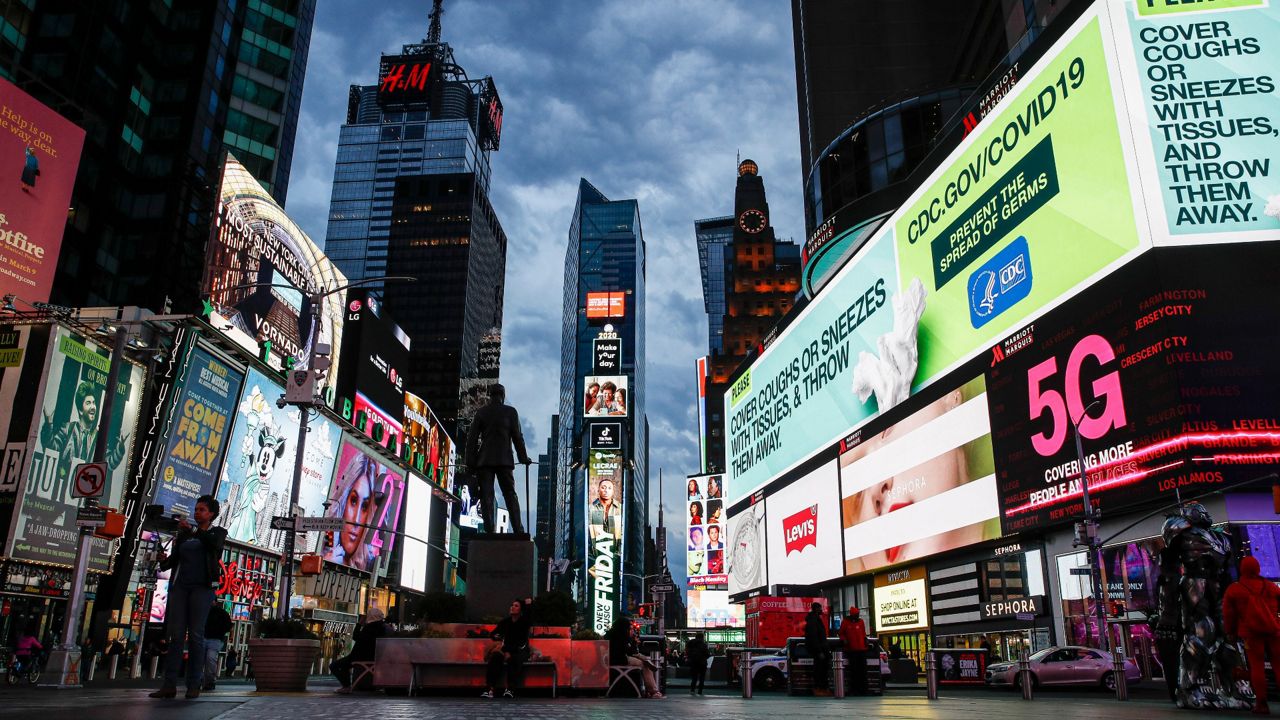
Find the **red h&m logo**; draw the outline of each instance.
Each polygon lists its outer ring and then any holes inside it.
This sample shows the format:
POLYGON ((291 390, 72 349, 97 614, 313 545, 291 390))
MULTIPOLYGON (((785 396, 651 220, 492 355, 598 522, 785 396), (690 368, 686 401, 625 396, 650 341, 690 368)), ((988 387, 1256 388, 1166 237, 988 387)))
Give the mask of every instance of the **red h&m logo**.
POLYGON ((800 551, 809 546, 817 546, 817 518, 818 508, 816 504, 810 507, 783 519, 785 554, 789 555, 793 551, 800 551))
POLYGON ((379 92, 398 92, 413 89, 424 91, 432 63, 399 64, 391 66, 387 74, 383 79, 379 88, 379 92))

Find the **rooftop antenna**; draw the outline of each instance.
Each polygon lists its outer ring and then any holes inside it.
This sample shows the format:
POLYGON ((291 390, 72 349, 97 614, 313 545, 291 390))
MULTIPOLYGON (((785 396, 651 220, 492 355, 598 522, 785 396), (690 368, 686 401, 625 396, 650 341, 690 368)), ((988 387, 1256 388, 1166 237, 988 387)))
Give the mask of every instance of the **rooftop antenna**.
POLYGON ((426 44, 439 44, 441 39, 441 19, 443 12, 443 0, 433 0, 433 9, 429 14, 430 26, 428 35, 426 39, 426 44))

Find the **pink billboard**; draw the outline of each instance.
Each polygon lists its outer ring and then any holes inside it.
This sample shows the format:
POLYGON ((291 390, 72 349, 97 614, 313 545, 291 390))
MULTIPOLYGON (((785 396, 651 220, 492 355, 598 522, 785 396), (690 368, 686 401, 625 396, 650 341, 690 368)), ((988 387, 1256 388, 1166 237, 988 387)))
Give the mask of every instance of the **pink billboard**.
POLYGON ((405 491, 405 479, 400 470, 362 449, 358 441, 345 435, 326 510, 326 516, 343 519, 342 530, 335 533, 325 549, 324 559, 360 570, 372 572, 390 556, 399 524, 405 491))
POLYGON ((45 302, 49 300, 85 134, 83 130, 6 80, 0 78, 0 164, 5 180, 0 182, 0 294, 13 294, 26 303, 45 302))

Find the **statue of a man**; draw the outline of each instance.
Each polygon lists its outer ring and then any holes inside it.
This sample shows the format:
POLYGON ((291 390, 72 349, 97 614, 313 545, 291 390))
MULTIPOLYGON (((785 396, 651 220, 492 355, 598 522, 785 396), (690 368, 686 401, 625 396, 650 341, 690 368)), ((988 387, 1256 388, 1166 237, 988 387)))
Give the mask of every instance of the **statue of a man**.
POLYGON ((513 444, 520 463, 526 465, 534 463, 527 454, 517 410, 505 404, 505 388, 500 384, 493 384, 489 390, 489 403, 477 411, 467 435, 465 462, 476 477, 479 487, 480 501, 485 532, 496 532, 494 483, 495 477, 501 488, 515 533, 522 535, 525 531, 522 521, 519 498, 516 492, 513 471, 516 459, 512 452, 513 444))

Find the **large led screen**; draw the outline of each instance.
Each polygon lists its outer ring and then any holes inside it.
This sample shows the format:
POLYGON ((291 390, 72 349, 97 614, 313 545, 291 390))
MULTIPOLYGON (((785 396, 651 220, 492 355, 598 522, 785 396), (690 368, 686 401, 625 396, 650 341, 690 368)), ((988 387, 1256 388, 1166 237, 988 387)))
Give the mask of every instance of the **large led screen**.
POLYGON ((0 184, 0 261, 0 295, 13 294, 26 304, 48 301, 57 265, 85 134, 83 130, 5 79, 0 77, 0 157, 5 158, 8 180, 0 184))
POLYGON ((928 402, 905 418, 881 428, 879 422, 869 424, 841 443, 840 468, 845 561, 845 574, 853 574, 916 560, 1000 536, 1000 517, 984 379, 980 377, 936 398, 916 397, 928 402))
POLYGON ((628 376, 592 376, 585 377, 584 386, 583 410, 586 417, 618 416, 627 416, 630 399, 628 390, 628 376))
POLYGON ((404 394, 404 438, 410 449, 409 464, 418 472, 424 474, 430 482, 453 493, 456 451, 452 438, 424 399, 406 390, 404 394))
POLYGON ((187 347, 186 366, 182 380, 175 393, 171 413, 171 423, 163 457, 158 467, 157 488, 152 503, 164 506, 167 512, 191 516, 197 498, 213 492, 227 444, 244 374, 202 346, 187 347))
POLYGON ((314 323, 320 322, 318 343, 330 345, 332 364, 327 377, 336 378, 339 372, 344 320, 344 299, 340 291, 323 296, 319 308, 312 307, 311 296, 346 285, 346 278, 311 239, 286 214, 240 162, 228 154, 224 167, 217 208, 208 245, 202 290, 210 306, 209 321, 256 356, 262 343, 270 342, 269 364, 281 371, 285 366, 285 358, 294 358, 298 367, 308 367, 314 351, 311 340, 314 323))
POLYGON ((723 474, 691 476, 687 478, 688 488, 686 504, 686 532, 689 540, 686 563, 689 584, 722 588, 727 582, 727 515, 723 503, 723 474))
POLYGON ((988 378, 1001 501, 1005 532, 1031 531, 1078 518, 1084 510, 1073 424, 1078 419, 1092 501, 1107 512, 1142 504, 1162 504, 1192 497, 1230 482, 1261 477, 1280 465, 1280 389, 1272 371, 1280 346, 1280 242, 1204 246, 1161 247, 1035 323, 1016 332, 993 348, 988 378))
POLYGON ((622 571, 622 558, 624 523, 623 500, 625 496, 623 484, 623 455, 619 451, 590 450, 588 459, 586 483, 588 495, 587 501, 588 570, 592 628, 603 635, 612 625, 618 598, 619 575, 622 571))
POLYGON ((838 470, 836 460, 824 463, 799 479, 767 496, 767 552, 770 584, 815 584, 843 575, 842 562, 841 521, 838 470))
POLYGON ((429 536, 432 492, 428 482, 415 474, 411 474, 409 478, 404 513, 403 527, 405 535, 401 549, 400 572, 400 586, 421 592, 426 591, 428 546, 427 541, 429 536))
MULTIPOLYGON (((50 335, 44 384, 30 434, 27 480, 19 496, 9 545, 11 559, 63 566, 74 566, 78 537, 73 521, 81 501, 72 496, 74 467, 93 460, 110 363, 110 350, 91 339, 55 325, 50 335)), ((127 362, 122 365, 111 411, 106 457, 108 476, 101 504, 119 508, 129 473, 129 461, 133 451, 145 374, 140 366, 127 362)), ((112 542, 92 537, 89 569, 108 571, 112 542)))
POLYGON ((327 516, 344 520, 342 530, 333 534, 332 542, 326 549, 324 559, 356 569, 373 572, 390 555, 399 525, 405 490, 405 481, 401 470, 368 452, 353 438, 345 436, 328 498, 327 516))
POLYGON ((687 593, 687 627, 694 628, 745 627, 745 607, 740 604, 730 604, 727 591, 721 590, 696 589, 690 588, 687 593))
POLYGON ((933 173, 815 299, 731 386, 725 398, 727 468, 735 502, 975 355, 1012 329, 1147 247, 1136 224, 1143 206, 1131 189, 1129 127, 1118 125, 1114 85, 1107 67, 1106 20, 1091 8, 933 173))
POLYGON ((729 516, 727 527, 726 567, 728 575, 728 592, 733 595, 757 589, 767 584, 766 529, 766 501, 761 498, 741 511, 729 516))
MULTIPOLYGON (((255 368, 249 368, 232 428, 217 494, 222 510, 215 523, 228 530, 228 538, 277 553, 283 550, 284 532, 271 529, 271 517, 290 515, 289 499, 296 457, 300 410, 293 406, 279 408, 276 403, 284 389, 255 368)), ((337 425, 320 416, 310 420, 304 453, 300 489, 296 502, 309 517, 322 514, 337 455, 340 431, 337 425)), ((305 547, 312 550, 319 539, 309 534, 305 547)))

